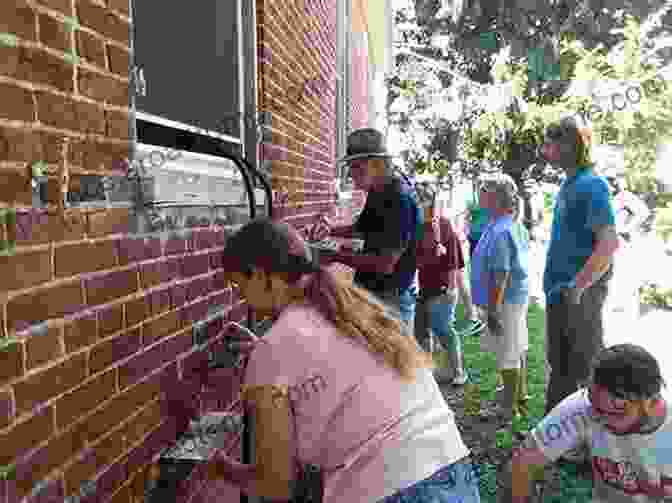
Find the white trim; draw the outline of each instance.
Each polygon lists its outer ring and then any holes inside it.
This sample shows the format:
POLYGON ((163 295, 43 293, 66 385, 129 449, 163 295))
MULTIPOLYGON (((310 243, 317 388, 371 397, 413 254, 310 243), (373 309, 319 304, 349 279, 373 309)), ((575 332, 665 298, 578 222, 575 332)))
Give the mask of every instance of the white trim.
MULTIPOLYGON (((165 160, 160 166, 154 167, 147 167, 148 175, 152 176, 152 170, 164 170, 175 171, 197 175, 215 176, 223 178, 242 179, 242 175, 232 161, 221 157, 187 151, 176 150, 158 146, 139 143, 136 146, 136 158, 146 159, 152 152, 163 152, 169 154, 173 160, 164 155, 165 160)), ((145 167, 149 164, 145 162, 145 167)))
POLYGON ((238 138, 231 136, 200 128, 190 125, 143 112, 138 110, 136 113, 136 118, 144 121, 161 125, 175 129, 187 131, 198 134, 223 139, 232 143, 240 144, 242 143, 241 138, 238 138))

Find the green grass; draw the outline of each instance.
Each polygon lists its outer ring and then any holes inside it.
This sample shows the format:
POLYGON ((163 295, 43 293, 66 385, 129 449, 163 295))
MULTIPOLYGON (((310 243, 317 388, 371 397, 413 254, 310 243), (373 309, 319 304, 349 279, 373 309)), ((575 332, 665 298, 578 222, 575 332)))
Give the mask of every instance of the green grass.
MULTIPOLYGON (((545 351, 544 342, 545 322, 544 309, 537 305, 531 305, 528 314, 529 345, 528 360, 528 392, 531 397, 529 403, 530 416, 514 423, 514 429, 525 432, 538 423, 544 417, 544 369, 545 351)), ((494 400, 496 391, 496 367, 495 356, 491 353, 480 352, 479 338, 471 336, 464 339, 465 366, 471 374, 477 373, 480 384, 481 400, 494 400)), ((553 498, 545 498, 545 502, 557 501, 579 503, 590 502, 591 496, 587 481, 579 479, 573 467, 560 466, 562 496, 553 498)), ((496 467, 492 465, 481 466, 480 492, 482 503, 496 503, 496 467)), ((498 434, 497 443, 499 448, 507 449, 511 447, 512 439, 510 430, 498 434)), ((463 309, 461 305, 457 309, 458 319, 463 317, 463 309)))

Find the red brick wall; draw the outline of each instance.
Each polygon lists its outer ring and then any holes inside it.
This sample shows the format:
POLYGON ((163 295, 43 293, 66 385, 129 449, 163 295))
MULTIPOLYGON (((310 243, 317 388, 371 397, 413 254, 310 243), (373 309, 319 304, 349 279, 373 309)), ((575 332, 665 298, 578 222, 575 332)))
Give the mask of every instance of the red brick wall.
MULTIPOLYGON (((0 257, 0 467, 14 466, 11 475, 0 483, 0 501, 14 503, 21 497, 54 497, 53 502, 78 493, 83 482, 97 480, 96 502, 130 503, 143 492, 146 468, 162 447, 177 437, 178 423, 162 408, 161 391, 174 390, 179 377, 188 378, 205 353, 192 350, 191 324, 216 304, 230 307, 229 315, 239 321, 245 307, 226 290, 218 266, 218 252, 223 244, 223 235, 214 228, 197 230, 167 243, 157 239, 136 239, 128 235, 129 210, 94 211, 74 210, 66 224, 54 211, 31 211, 29 165, 39 161, 47 162, 53 182, 59 160, 58 140, 69 137, 72 146, 67 160, 73 183, 81 173, 105 174, 114 165, 113 160, 128 156, 128 97, 129 25, 127 0, 13 0, 0 2, 0 33, 15 34, 16 44, 0 44, 0 206, 17 210, 16 220, 0 223, 0 240, 16 240, 15 253, 0 257)), ((218 398, 230 402, 237 391, 237 378, 225 371, 218 398)), ((215 322, 209 333, 217 333, 215 322)))
POLYGON ((336 76, 336 0, 258 0, 259 82, 259 107, 271 111, 273 116, 272 139, 260 148, 262 165, 271 170, 274 189, 289 192, 289 203, 275 205, 278 215, 299 227, 309 222, 313 216, 321 212, 333 213, 335 198, 333 181, 336 175, 334 160, 336 153, 335 137, 336 115, 335 108, 336 76))
MULTIPOLYGON (((0 223, 0 240, 16 240, 15 253, 0 258, 0 467, 15 466, 10 480, 0 481, 0 502, 14 503, 22 496, 56 498, 77 494, 84 482, 97 481, 96 502, 130 503, 141 496, 148 467, 161 448, 176 438, 179 426, 162 406, 161 391, 172 390, 191 375, 205 354, 192 348, 191 323, 205 317, 209 306, 226 305, 229 319, 241 320, 246 308, 236 294, 225 290, 217 258, 224 236, 217 228, 197 229, 165 243, 158 238, 137 238, 128 234, 129 210, 74 210, 66 223, 54 211, 31 211, 29 165, 46 161, 53 182, 59 161, 58 142, 66 136, 72 145, 67 159, 73 183, 80 174, 104 174, 128 153, 128 69, 129 25, 127 0, 13 0, 0 3, 0 33, 15 34, 17 43, 0 46, 0 207, 15 208, 18 217, 0 223)), ((334 210, 336 0, 258 0, 260 108, 273 108, 273 140, 259 149, 271 165, 274 187, 288 189, 292 199, 280 211, 299 227, 318 212, 334 210)), ((239 494, 226 485, 209 485, 200 491, 201 472, 183 492, 184 498, 234 500, 239 494)), ((223 371, 216 399, 230 402, 236 396, 239 377, 223 371)), ((216 322, 208 333, 217 334, 216 322)))

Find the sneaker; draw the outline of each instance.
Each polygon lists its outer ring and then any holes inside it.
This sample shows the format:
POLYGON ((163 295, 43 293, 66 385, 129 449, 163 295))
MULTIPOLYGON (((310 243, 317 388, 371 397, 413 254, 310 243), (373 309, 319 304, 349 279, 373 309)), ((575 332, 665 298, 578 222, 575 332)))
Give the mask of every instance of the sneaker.
POLYGON ((457 376, 453 379, 451 384, 454 386, 464 386, 469 380, 469 375, 466 373, 462 374, 464 375, 457 376))
POLYGON ((481 320, 477 319, 473 319, 471 320, 462 320, 453 322, 452 329, 460 336, 478 336, 482 332, 485 327, 485 325, 481 320))

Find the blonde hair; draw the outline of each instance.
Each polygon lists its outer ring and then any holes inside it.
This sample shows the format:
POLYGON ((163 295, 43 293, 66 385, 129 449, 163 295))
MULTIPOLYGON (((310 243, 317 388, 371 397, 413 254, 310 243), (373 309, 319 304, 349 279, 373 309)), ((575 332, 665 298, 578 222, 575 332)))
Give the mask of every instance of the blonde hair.
MULTIPOLYGON (((406 325, 395 315, 391 313, 390 309, 366 290, 354 284, 350 279, 335 274, 330 270, 322 268, 321 274, 329 275, 334 287, 333 291, 336 309, 332 316, 328 316, 344 337, 364 343, 370 353, 380 358, 387 366, 396 370, 404 380, 411 381, 416 378, 416 370, 420 368, 432 369, 435 367, 432 357, 420 347, 412 333, 408 333, 406 325)), ((303 295, 304 299, 309 296, 303 295)))

